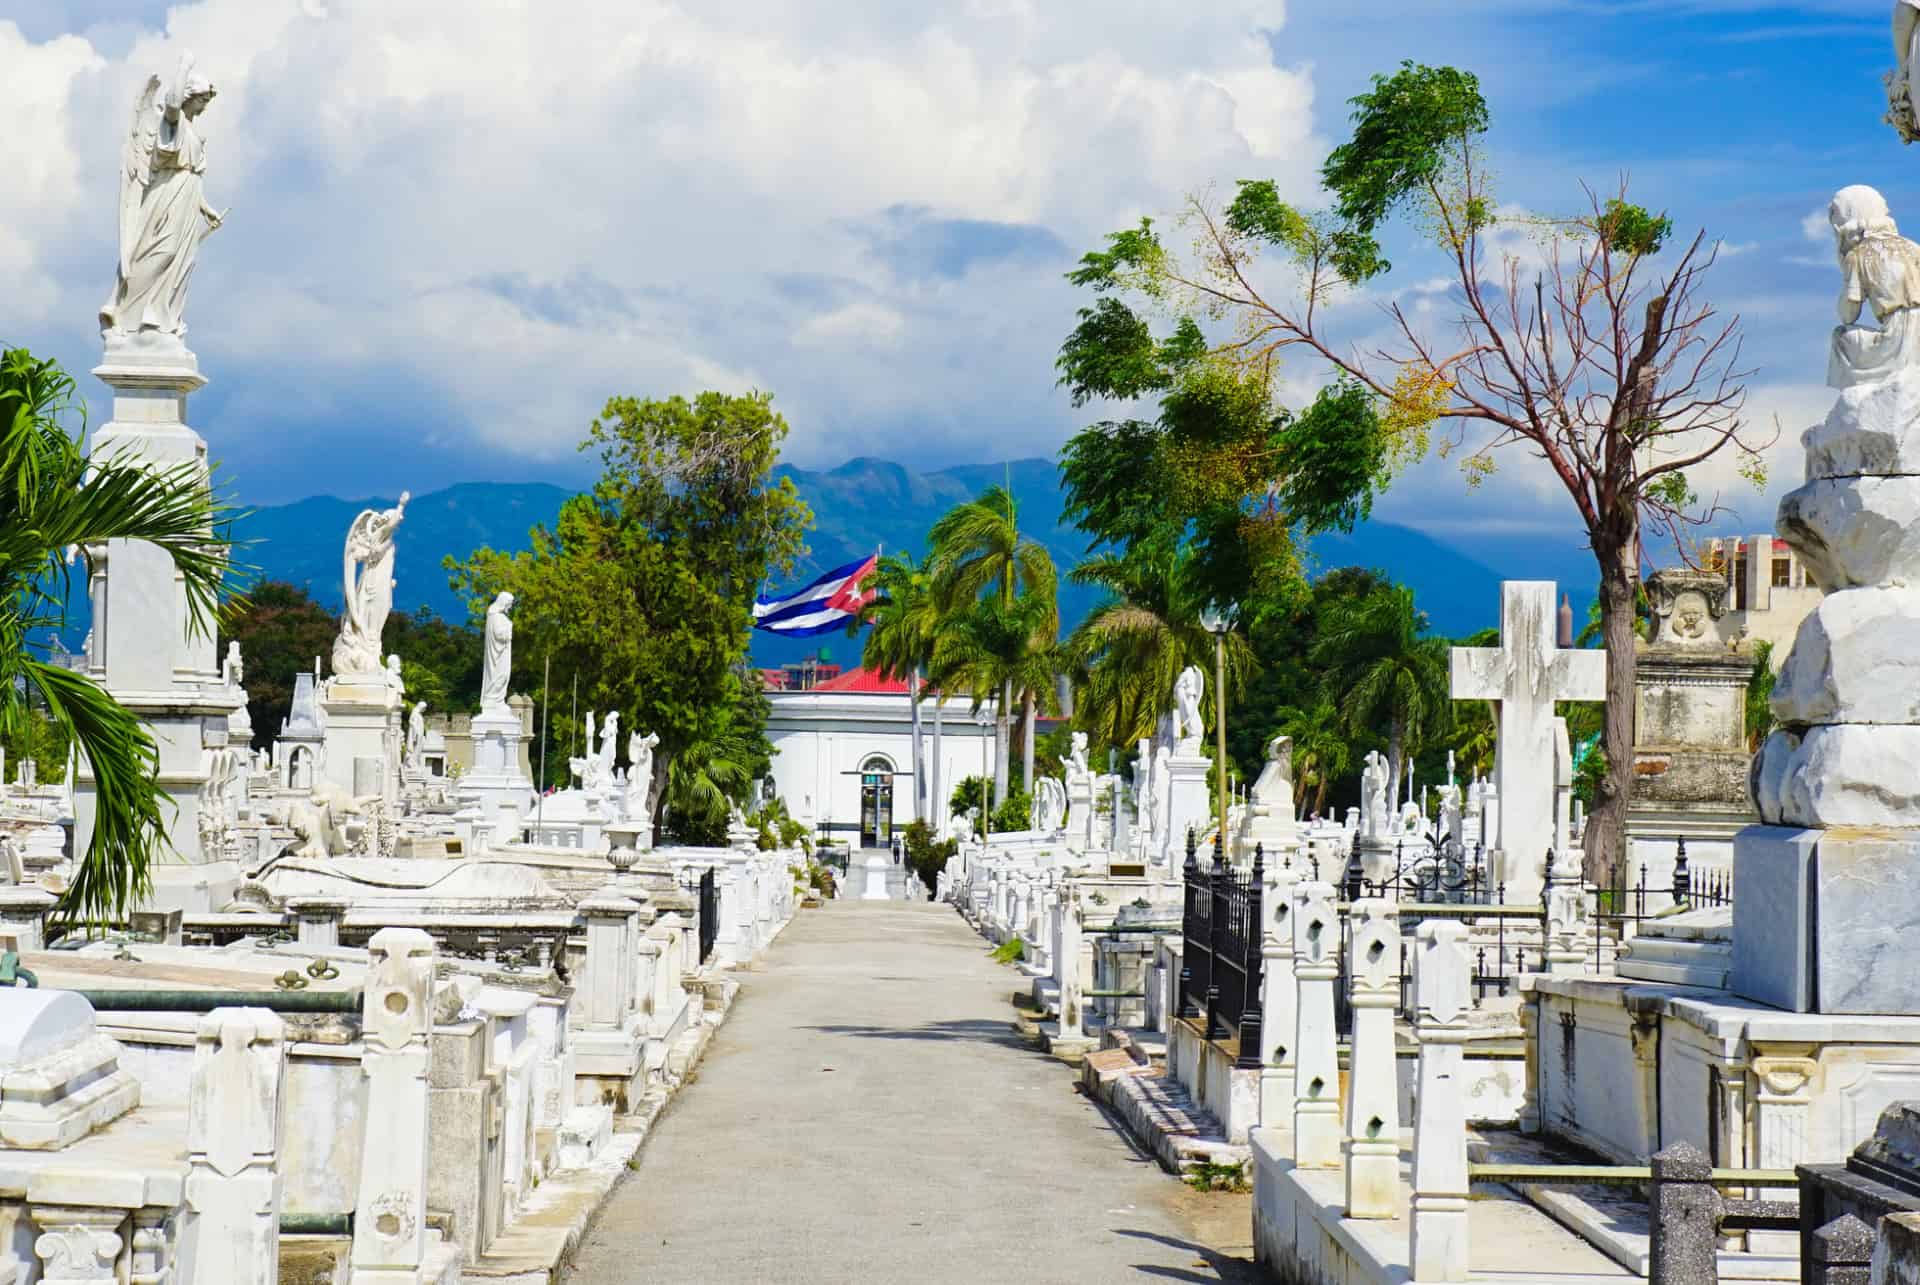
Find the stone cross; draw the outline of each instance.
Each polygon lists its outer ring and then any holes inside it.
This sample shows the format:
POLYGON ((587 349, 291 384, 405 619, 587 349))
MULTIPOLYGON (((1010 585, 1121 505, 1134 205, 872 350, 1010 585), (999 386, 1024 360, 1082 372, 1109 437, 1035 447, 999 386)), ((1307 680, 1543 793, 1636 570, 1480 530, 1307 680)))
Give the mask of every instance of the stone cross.
POLYGON ((1452 649, 1451 689, 1454 700, 1486 699, 1498 703, 1495 783, 1500 804, 1499 830, 1493 845, 1501 855, 1497 876, 1507 884, 1506 901, 1516 904, 1536 902, 1543 882, 1543 858, 1554 837, 1554 795, 1552 783, 1554 702, 1606 698, 1605 651, 1559 648, 1555 641, 1554 583, 1542 581, 1505 581, 1503 587, 1500 647, 1452 649))

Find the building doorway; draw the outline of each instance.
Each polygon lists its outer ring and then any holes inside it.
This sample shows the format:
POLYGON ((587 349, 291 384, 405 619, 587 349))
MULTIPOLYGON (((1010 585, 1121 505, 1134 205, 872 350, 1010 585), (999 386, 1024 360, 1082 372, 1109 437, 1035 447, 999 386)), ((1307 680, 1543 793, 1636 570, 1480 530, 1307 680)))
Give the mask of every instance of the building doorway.
POLYGON ((875 755, 868 758, 861 766, 861 798, 860 845, 866 848, 887 847, 891 845, 893 834, 893 787, 894 767, 885 756, 875 755))

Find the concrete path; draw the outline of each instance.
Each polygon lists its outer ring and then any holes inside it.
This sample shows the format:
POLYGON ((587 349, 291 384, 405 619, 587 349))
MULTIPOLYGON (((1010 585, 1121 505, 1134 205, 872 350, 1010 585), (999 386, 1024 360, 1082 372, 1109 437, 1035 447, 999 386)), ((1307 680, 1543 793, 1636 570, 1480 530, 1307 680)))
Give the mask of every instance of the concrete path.
POLYGON ((1107 1115, 1074 1090, 1074 1074, 1011 1034, 1009 998, 1019 975, 988 960, 986 944, 944 905, 843 901, 800 913, 744 985, 692 1083, 675 1099, 578 1254, 569 1282, 697 1281, 722 1283, 973 1282, 1253 1281, 1247 1199, 1193 1192, 1139 1153, 1107 1115))

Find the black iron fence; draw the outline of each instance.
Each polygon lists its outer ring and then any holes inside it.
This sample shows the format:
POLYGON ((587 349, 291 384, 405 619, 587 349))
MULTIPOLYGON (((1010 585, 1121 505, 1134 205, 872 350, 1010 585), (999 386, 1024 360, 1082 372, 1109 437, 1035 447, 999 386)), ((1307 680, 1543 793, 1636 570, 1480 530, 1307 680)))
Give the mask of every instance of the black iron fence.
POLYGON ((709 958, 716 942, 719 929, 719 898, 715 870, 709 866, 701 876, 698 886, 698 944, 699 952, 697 965, 704 965, 709 958))
POLYGON ((1237 1066, 1258 1068, 1261 1027, 1263 849, 1257 847, 1251 869, 1241 873, 1227 867, 1216 839, 1211 869, 1202 867, 1190 832, 1185 866, 1179 1016, 1201 1019, 1207 1039, 1238 1039, 1237 1066))

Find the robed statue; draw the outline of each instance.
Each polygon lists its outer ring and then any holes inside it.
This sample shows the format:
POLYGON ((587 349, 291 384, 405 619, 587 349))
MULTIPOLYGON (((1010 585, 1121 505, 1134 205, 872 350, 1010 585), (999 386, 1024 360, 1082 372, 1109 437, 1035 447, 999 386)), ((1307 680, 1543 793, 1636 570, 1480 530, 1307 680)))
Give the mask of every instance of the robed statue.
POLYGON ((1835 329, 1830 356, 1829 385, 1840 388, 1883 380, 1920 363, 1920 247, 1900 234, 1883 196, 1871 186, 1855 185, 1840 190, 1828 208, 1843 280, 1838 306, 1840 325, 1835 329), (1870 314, 1874 325, 1864 324, 1864 314, 1870 314))
POLYGON ((481 689, 482 715, 510 714, 507 700, 510 677, 513 625, 508 613, 515 601, 513 593, 501 591, 487 610, 484 630, 483 671, 481 689))
POLYGON ((394 587, 394 533, 403 518, 409 495, 404 491, 393 509, 362 511, 350 526, 343 554, 343 607, 340 631, 331 654, 335 675, 384 676, 381 663, 381 637, 392 606, 394 587))
POLYGON ((120 173, 118 273, 113 291, 100 310, 102 333, 185 335, 184 310, 188 283, 204 236, 220 225, 224 216, 207 203, 203 185, 207 150, 198 130, 198 118, 215 96, 214 86, 195 69, 191 54, 183 56, 174 83, 162 92, 161 76, 150 76, 135 106, 124 146, 120 173))

